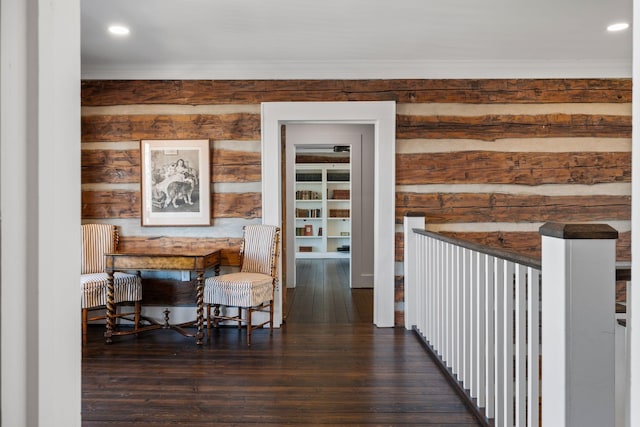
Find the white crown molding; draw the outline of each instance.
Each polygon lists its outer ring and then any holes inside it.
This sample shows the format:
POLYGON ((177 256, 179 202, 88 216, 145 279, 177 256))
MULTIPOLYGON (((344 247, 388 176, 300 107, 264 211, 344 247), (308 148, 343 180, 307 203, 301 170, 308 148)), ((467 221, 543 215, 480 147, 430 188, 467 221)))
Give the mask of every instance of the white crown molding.
POLYGON ((183 79, 224 80, 274 80, 297 79, 413 79, 514 78, 630 78, 632 74, 631 58, 627 61, 609 62, 582 60, 510 61, 504 60, 451 60, 429 61, 425 60, 409 61, 362 61, 358 60, 342 61, 250 61, 207 63, 109 65, 83 64, 82 69, 82 79, 89 80, 122 79, 147 80, 183 79))

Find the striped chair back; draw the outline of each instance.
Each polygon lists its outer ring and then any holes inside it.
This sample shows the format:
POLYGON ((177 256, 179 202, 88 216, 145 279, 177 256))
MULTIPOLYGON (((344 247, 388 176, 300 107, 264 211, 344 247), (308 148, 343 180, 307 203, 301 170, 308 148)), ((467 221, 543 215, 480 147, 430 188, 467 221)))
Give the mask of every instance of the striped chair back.
POLYGON ((279 227, 268 225, 249 225, 244 227, 243 232, 243 242, 240 255, 242 260, 241 271, 266 274, 272 276, 275 274, 275 262, 277 255, 277 246, 279 235, 279 227))
POLYGON ((82 269, 81 274, 85 274, 100 273, 104 272, 105 267, 103 254, 113 252, 117 249, 117 243, 118 237, 116 229, 114 225, 106 224, 84 224, 82 227, 82 269))

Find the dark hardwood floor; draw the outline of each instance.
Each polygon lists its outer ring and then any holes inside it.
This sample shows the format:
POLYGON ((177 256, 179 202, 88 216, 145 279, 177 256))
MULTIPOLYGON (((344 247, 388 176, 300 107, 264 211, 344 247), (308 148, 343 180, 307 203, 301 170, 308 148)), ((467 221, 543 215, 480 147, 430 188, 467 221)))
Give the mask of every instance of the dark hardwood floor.
POLYGON ((104 345, 102 338, 103 327, 92 327, 83 354, 83 379, 82 408, 83 426, 200 426, 204 425, 237 426, 248 425, 271 426, 294 425, 358 425, 475 426, 479 425, 429 357, 414 334, 401 328, 377 328, 372 325, 372 290, 351 290, 326 275, 318 275, 320 270, 345 269, 338 263, 315 262, 300 266, 299 274, 311 276, 301 281, 295 291, 289 290, 288 319, 286 325, 269 336, 268 330, 254 331, 251 348, 247 348, 244 333, 234 328, 223 328, 199 349, 192 340, 172 331, 160 330, 137 336, 118 337, 112 345, 104 345))
POLYGON ((341 259, 302 259, 296 261, 296 268, 297 288, 288 288, 287 297, 287 322, 294 323, 366 323, 371 324, 373 320, 373 289, 349 289, 349 260, 341 259))

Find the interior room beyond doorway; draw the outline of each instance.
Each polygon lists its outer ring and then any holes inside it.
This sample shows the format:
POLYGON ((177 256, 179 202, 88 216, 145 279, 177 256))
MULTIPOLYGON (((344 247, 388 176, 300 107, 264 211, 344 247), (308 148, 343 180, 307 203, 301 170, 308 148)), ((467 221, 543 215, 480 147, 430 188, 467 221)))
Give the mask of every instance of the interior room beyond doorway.
POLYGON ((296 287, 298 268, 301 260, 316 259, 341 259, 348 268, 346 283, 349 288, 373 288, 374 252, 374 162, 373 125, 317 124, 291 124, 286 126, 286 196, 287 227, 290 231, 287 235, 286 242, 287 288, 296 287))

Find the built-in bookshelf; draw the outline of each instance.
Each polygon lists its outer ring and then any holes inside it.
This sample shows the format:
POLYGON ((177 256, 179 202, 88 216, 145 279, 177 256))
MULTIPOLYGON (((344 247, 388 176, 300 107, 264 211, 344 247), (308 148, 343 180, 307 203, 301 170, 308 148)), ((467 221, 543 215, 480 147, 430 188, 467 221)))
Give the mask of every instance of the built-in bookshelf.
POLYGON ((331 164, 296 164, 295 191, 295 234, 296 258, 322 258, 349 257, 351 244, 351 191, 350 168, 348 164, 331 164))

